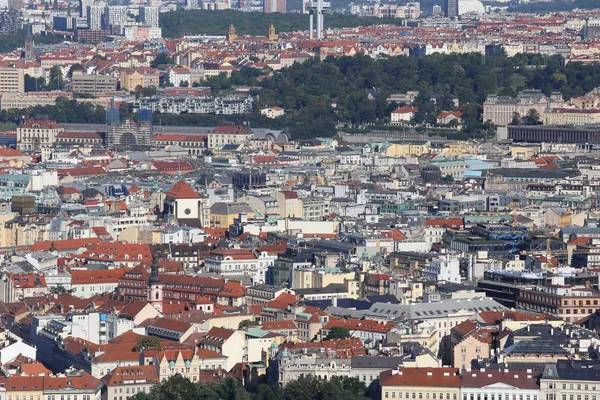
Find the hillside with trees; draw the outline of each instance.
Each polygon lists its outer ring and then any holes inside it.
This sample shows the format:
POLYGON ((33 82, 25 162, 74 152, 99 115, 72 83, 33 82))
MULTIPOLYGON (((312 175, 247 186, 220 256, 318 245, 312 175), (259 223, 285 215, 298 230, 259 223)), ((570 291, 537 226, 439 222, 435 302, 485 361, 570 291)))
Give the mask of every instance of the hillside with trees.
MULTIPOLYGON (((290 32, 308 29, 308 16, 296 13, 283 14, 279 13, 261 13, 257 12, 249 13, 236 10, 221 10, 217 11, 207 10, 179 10, 160 14, 160 24, 164 37, 181 37, 185 35, 196 35, 200 34, 213 35, 225 35, 229 26, 234 24, 237 35, 266 36, 270 25, 273 24, 278 32, 290 32)), ((364 18, 352 15, 335 14, 325 15, 326 28, 352 27, 383 24, 402 24, 401 20, 396 19, 364 18)))

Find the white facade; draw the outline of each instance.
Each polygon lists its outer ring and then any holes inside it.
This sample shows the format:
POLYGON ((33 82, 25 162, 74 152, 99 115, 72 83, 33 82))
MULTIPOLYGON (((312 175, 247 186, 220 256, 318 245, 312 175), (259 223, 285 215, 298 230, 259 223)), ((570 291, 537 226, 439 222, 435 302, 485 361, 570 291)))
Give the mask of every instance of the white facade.
POLYGON ((166 244, 172 243, 173 244, 199 243, 203 243, 208 236, 203 230, 199 228, 185 227, 177 227, 177 228, 167 231, 162 232, 161 239, 161 243, 166 244))
POLYGON ((265 282, 265 275, 268 267, 273 265, 278 256, 263 252, 256 257, 241 259, 236 257, 226 256, 222 257, 218 256, 210 256, 205 259, 205 265, 209 271, 215 272, 225 277, 227 276, 240 275, 250 275, 253 284, 261 284, 265 282))

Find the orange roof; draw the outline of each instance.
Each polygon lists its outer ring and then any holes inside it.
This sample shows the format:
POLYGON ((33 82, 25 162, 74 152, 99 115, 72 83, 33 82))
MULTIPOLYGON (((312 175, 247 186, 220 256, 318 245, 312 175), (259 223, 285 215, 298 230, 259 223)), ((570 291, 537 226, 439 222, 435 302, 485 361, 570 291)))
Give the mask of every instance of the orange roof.
POLYGON ((34 243, 30 248, 30 251, 34 252, 41 251, 49 251, 53 246, 56 251, 75 250, 85 247, 89 247, 99 243, 101 239, 95 238, 90 238, 86 239, 75 239, 52 241, 43 241, 34 243))
POLYGON ((230 280, 225 284, 223 288, 219 293, 219 297, 243 297, 246 293, 246 289, 244 285, 237 281, 230 280))
POLYGON ((120 278, 124 275, 125 271, 123 268, 114 268, 116 269, 100 270, 71 270, 71 280, 73 285, 80 284, 95 284, 114 283, 118 283, 119 278, 120 278))
POLYGON ((171 189, 167 194, 168 197, 175 199, 199 199, 200 197, 199 195, 190 185, 183 181, 178 181, 171 189))

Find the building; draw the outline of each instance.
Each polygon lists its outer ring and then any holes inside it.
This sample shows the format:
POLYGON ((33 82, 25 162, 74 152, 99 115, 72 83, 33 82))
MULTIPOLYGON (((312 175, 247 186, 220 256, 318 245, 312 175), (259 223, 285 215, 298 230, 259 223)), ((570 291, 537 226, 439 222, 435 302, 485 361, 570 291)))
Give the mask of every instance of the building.
POLYGON ((222 276, 249 275, 253 284, 264 284, 266 277, 266 272, 269 267, 273 265, 276 256, 265 252, 252 251, 245 249, 216 249, 211 251, 209 256, 205 258, 205 266, 209 271, 214 272, 222 276))
POLYGON ((557 360, 556 363, 550 363, 545 366, 542 376, 540 378, 540 399, 548 399, 553 400, 570 399, 570 395, 575 399, 583 399, 587 396, 588 400, 593 400, 598 397, 596 391, 600 386, 600 362, 597 360, 557 360))
POLYGON ((286 13, 287 9, 286 2, 286 0, 264 0, 263 5, 263 12, 267 13, 271 13, 275 12, 280 13, 286 13))
POLYGON ((541 371, 531 369, 513 370, 492 370, 488 369, 472 370, 468 369, 462 371, 460 380, 462 400, 477 399, 523 399, 538 400, 552 398, 541 395, 538 380, 541 371))
POLYGON ((414 398, 429 399, 438 399, 459 400, 460 396, 460 387, 461 381, 458 369, 452 368, 399 368, 382 372, 379 377, 382 399, 410 399, 414 398))
POLYGON ((138 393, 149 393, 152 387, 159 382, 156 365, 141 365, 139 366, 121 366, 114 369, 102 378, 104 385, 102 389, 102 400, 116 400, 127 399, 134 396, 138 393))
POLYGON ((103 27, 108 30, 115 34, 122 34, 122 29, 126 24, 128 20, 128 14, 127 6, 106 6, 104 10, 104 23, 103 27))
POLYGON ((139 68, 120 69, 119 81, 120 79, 121 89, 128 91, 135 91, 138 87, 145 88, 153 87, 158 88, 160 84, 160 76, 159 71, 153 68, 143 67, 139 68))
POLYGON ((449 18, 453 18, 458 17, 459 13, 458 6, 459 0, 446 0, 445 15, 449 18))
POLYGON ((49 92, 30 92, 20 93, 16 92, 10 93, 2 93, 0 96, 0 110, 21 109, 30 108, 40 106, 55 105, 58 98, 62 97, 73 100, 74 96, 73 92, 53 91, 49 92))
POLYGON ((116 91, 118 80, 116 77, 105 75, 84 75, 80 73, 74 73, 72 77, 71 84, 73 92, 78 93, 88 94, 96 96, 101 96, 106 95, 107 92, 112 92, 116 91))
POLYGON ((546 313, 550 314, 562 319, 567 322, 574 322, 595 312, 599 305, 600 299, 600 292, 594 289, 580 286, 538 286, 531 289, 522 288, 519 292, 516 302, 517 307, 527 310, 546 313))
POLYGON ((23 68, 13 67, 0 67, 0 93, 24 93, 24 72, 23 68))
POLYGON ((486 99, 483 105, 483 121, 491 121, 494 125, 507 126, 512 122, 514 117, 518 115, 519 118, 525 118, 532 108, 541 116, 548 107, 555 108, 560 108, 565 102, 560 93, 554 93, 549 97, 545 96, 541 91, 533 90, 524 90, 515 98, 503 96, 489 95, 486 99))
POLYGON ((199 227, 202 214, 202 210, 203 206, 200 195, 188 184, 184 181, 178 181, 167 193, 163 205, 163 210, 164 218, 169 218, 171 217, 190 226, 199 227))
POLYGON ((418 110, 416 107, 399 107, 391 112, 391 122, 393 123, 408 122, 413 119, 415 115, 418 110))
POLYGON ((139 18, 141 23, 149 27, 155 28, 159 28, 159 7, 148 6, 144 6, 139 8, 139 18))
POLYGON ((212 327, 200 341, 199 348, 213 351, 227 357, 227 360, 223 367, 226 371, 230 371, 237 363, 242 361, 244 353, 243 349, 245 341, 244 332, 216 327, 212 327))
POLYGON ((0 286, 0 300, 9 303, 13 303, 21 301, 26 298, 39 296, 43 296, 48 293, 48 289, 45 278, 43 274, 25 273, 12 274, 10 273, 5 273, 0 286))
POLYGON ((59 124, 53 121, 45 120, 24 120, 17 128, 17 149, 24 151, 32 151, 39 152, 50 149, 55 142, 57 134, 64 132, 64 128, 59 124))
POLYGON ((244 127, 238 126, 219 126, 208 133, 208 149, 218 149, 227 144, 241 144, 251 139, 252 137, 252 133, 244 127))
POLYGON ((88 27, 89 31, 100 31, 104 29, 104 25, 103 23, 105 7, 98 5, 87 5, 87 19, 88 27))

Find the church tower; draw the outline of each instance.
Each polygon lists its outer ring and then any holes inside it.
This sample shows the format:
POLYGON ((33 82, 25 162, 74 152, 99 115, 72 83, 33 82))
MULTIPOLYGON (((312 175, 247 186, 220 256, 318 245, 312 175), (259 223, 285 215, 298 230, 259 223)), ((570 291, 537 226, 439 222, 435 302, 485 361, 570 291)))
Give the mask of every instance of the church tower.
POLYGON ((238 35, 237 36, 235 28, 233 24, 231 24, 228 30, 228 32, 226 38, 228 42, 232 42, 233 40, 237 39, 238 35))
POLYGON ((273 24, 271 24, 268 31, 268 36, 269 50, 275 50, 277 49, 278 35, 273 24))
POLYGON ((150 268, 151 268, 151 273, 150 277, 148 281, 148 300, 153 307, 162 313, 163 293, 163 285, 160 281, 158 273, 158 265, 153 263, 150 268))

